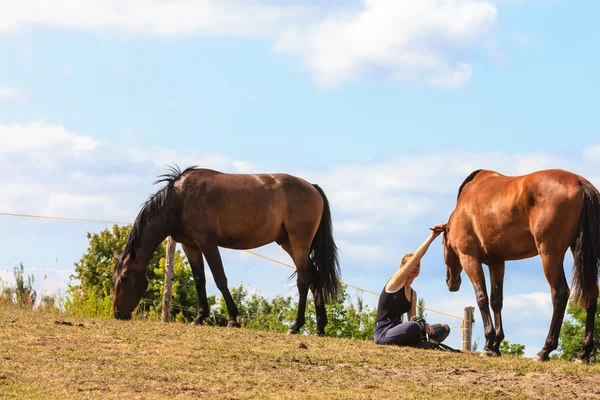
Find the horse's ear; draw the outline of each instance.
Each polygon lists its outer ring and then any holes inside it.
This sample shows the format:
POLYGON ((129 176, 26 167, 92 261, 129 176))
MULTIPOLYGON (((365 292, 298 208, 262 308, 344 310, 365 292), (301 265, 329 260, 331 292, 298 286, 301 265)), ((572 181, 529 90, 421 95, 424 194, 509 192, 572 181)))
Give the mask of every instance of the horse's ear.
POLYGON ((118 252, 113 252, 113 254, 112 254, 114 259, 117 261, 121 260, 120 259, 120 254, 116 253, 118 252))

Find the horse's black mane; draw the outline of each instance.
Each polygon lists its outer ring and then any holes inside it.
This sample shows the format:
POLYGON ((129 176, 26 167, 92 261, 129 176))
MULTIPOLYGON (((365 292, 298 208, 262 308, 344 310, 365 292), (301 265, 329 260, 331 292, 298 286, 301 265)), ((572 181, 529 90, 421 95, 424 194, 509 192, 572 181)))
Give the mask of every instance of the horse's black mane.
POLYGON ((157 184, 161 182, 167 182, 167 184, 148 199, 143 205, 133 225, 125 248, 123 253, 115 266, 115 271, 120 271, 122 267, 123 261, 128 254, 132 260, 135 260, 137 246, 144 229, 162 210, 169 200, 174 190, 174 184, 186 173, 197 168, 196 166, 190 166, 182 172, 176 164, 175 166, 167 168, 168 172, 160 176, 153 184, 157 184))
POLYGON ((460 195, 465 185, 474 179, 477 174, 482 171, 482 169, 478 169, 478 170, 473 171, 463 182, 459 188, 457 198, 457 202, 460 197, 460 195))

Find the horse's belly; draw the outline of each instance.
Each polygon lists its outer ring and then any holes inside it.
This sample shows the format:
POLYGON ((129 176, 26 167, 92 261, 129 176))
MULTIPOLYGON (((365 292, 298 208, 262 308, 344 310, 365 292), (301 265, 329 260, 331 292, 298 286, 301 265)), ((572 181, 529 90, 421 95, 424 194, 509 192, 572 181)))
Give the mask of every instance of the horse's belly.
POLYGON ((218 244, 221 247, 236 250, 244 250, 257 248, 268 244, 275 241, 275 239, 264 238, 250 237, 243 237, 239 236, 241 237, 222 238, 219 239, 218 244))
POLYGON ((499 238, 484 243, 485 254, 484 255, 484 262, 500 260, 520 260, 536 256, 538 253, 534 238, 528 230, 526 233, 503 235, 499 238))
POLYGON ((218 240, 219 246, 232 249, 240 250, 260 247, 270 243, 278 239, 281 234, 282 228, 282 220, 269 220, 263 219, 261 220, 251 219, 232 222, 228 224, 220 224, 220 229, 218 235, 218 240))

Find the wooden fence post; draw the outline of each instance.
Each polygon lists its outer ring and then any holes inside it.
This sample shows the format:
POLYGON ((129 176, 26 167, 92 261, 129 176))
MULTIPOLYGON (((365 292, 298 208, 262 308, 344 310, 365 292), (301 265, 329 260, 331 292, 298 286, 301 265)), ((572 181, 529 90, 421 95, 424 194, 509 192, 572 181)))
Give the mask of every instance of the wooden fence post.
POLYGON ((172 297, 172 290, 174 278, 174 259, 176 247, 176 242, 169 236, 167 240, 166 258, 165 267, 164 286, 162 310, 162 322, 169 322, 171 313, 172 297))
POLYGON ((472 352, 472 324, 474 309, 474 307, 464 307, 464 315, 462 323, 462 352, 472 352))

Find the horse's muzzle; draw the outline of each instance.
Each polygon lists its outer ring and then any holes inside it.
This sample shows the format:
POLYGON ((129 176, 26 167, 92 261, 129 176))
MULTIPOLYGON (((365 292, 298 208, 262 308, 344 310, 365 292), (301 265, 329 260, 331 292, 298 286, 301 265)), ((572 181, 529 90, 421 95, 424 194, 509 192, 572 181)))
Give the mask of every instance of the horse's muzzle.
POLYGON ((461 285, 461 281, 463 281, 459 278, 457 281, 453 282, 449 281, 451 280, 446 280, 447 285, 450 292, 454 292, 458 291, 461 285))
POLYGON ((115 319, 122 320, 130 320, 131 318, 131 313, 127 314, 119 312, 117 309, 115 309, 113 314, 115 319))

